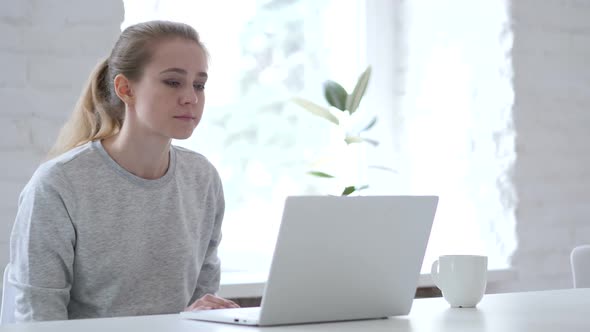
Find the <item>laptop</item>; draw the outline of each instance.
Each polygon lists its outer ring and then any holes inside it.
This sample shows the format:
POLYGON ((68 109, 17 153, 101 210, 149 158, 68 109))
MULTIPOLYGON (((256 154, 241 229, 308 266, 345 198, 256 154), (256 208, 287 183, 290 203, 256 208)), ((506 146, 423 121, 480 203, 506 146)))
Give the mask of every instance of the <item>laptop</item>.
POLYGON ((382 318, 408 314, 414 298, 424 256, 438 202, 437 196, 292 196, 286 199, 281 223, 268 278, 260 307, 193 311, 180 313, 182 318, 205 321, 264 326, 341 321, 382 318))

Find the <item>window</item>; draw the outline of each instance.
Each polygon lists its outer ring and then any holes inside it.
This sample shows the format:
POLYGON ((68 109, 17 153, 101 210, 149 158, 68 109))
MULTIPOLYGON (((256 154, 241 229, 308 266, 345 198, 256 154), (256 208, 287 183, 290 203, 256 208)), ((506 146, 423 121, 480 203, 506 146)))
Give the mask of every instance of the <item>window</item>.
POLYGON ((285 197, 289 195, 333 193, 342 183, 310 177, 306 172, 321 164, 323 158, 336 155, 347 149, 332 125, 312 115, 289 101, 299 95, 323 105, 322 84, 327 78, 341 82, 349 92, 366 65, 371 64, 374 70, 362 108, 368 118, 375 115, 380 119, 372 132, 381 144, 377 147, 355 145, 355 163, 340 161, 359 183, 367 182, 371 187, 364 194, 438 194, 441 198, 423 270, 427 271, 430 263, 439 253, 488 253, 491 268, 506 267, 508 258, 514 248, 514 197, 508 175, 514 156, 514 136, 511 125, 512 96, 509 61, 506 57, 511 45, 505 1, 403 1, 323 0, 245 0, 239 1, 125 0, 125 20, 121 27, 151 19, 165 19, 185 22, 195 27, 212 55, 205 113, 201 123, 190 139, 175 143, 203 153, 218 167, 224 184, 227 207, 220 253, 225 271, 268 271, 285 197), (368 165, 382 165, 395 169, 393 173, 367 168, 368 165))
POLYGON ((361 71, 363 50, 357 45, 360 38, 358 10, 362 4, 355 1, 295 1, 285 0, 263 1, 178 1, 125 1, 125 21, 122 28, 134 23, 151 19, 167 19, 188 23, 197 29, 211 55, 210 76, 206 89, 207 99, 203 120, 190 140, 174 142, 205 154, 216 166, 223 180, 227 207, 223 228, 223 240, 219 251, 225 270, 248 270, 263 271, 268 269, 286 195, 327 193, 331 184, 305 174, 321 157, 340 147, 333 140, 332 127, 290 101, 294 96, 303 96, 321 103, 323 99, 322 82, 328 78, 353 85, 361 71))
POLYGON ((422 194, 435 193, 441 197, 425 260, 424 270, 428 271, 429 264, 438 254, 453 253, 476 253, 489 255, 489 268, 505 268, 509 266, 509 259, 516 246, 514 213, 516 200, 510 177, 510 171, 516 157, 514 145, 515 134, 512 122, 513 91, 510 53, 512 42, 507 1, 432 0, 407 2, 396 9, 404 13, 402 58, 397 60, 403 67, 397 129, 399 144, 399 185, 409 193, 422 194))

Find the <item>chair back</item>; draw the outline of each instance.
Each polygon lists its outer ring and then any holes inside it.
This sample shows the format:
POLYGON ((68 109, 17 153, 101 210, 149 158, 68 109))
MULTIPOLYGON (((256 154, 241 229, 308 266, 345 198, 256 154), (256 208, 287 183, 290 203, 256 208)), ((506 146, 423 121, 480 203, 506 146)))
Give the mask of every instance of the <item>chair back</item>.
POLYGON ((2 297, 1 301, 0 320, 0 325, 10 324, 16 322, 15 317, 15 294, 16 294, 15 290, 8 282, 8 278, 10 271, 10 264, 7 264, 4 270, 3 279, 2 297))
POLYGON ((590 288, 590 245, 583 245, 576 247, 572 250, 570 260, 571 258, 571 265, 573 278, 573 282, 574 288, 590 288))

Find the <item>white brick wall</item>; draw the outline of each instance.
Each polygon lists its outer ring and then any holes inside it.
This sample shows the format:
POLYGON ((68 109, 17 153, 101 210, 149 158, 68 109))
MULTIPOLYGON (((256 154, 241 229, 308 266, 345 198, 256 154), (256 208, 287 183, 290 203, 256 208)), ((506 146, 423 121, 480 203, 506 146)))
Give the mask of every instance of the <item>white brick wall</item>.
MULTIPOLYGON (((514 57, 515 118, 518 160, 513 174, 520 201, 517 213, 519 247, 513 258, 513 264, 519 273, 519 279, 501 286, 493 291, 542 289, 572 287, 568 255, 573 245, 590 242, 590 156, 590 132, 587 128, 590 124, 590 68, 586 60, 590 54, 590 2, 579 0, 517 0, 512 2, 514 38, 514 57)), ((0 267, 7 263, 9 231, 14 219, 18 194, 52 143, 63 120, 68 116, 91 69, 99 58, 106 55, 118 33, 123 17, 123 0, 96 1, 88 0, 35 1, 31 0, 0 0, 0 267)))
POLYGON ((101 57, 107 56, 120 30, 123 19, 123 0, 96 1, 92 0, 62 0, 58 1, 42 0, 0 0, 0 268, 8 262, 8 243, 10 231, 16 214, 18 195, 54 141, 59 129, 70 113, 91 70, 101 57))
POLYGON ((569 262, 569 253, 576 244, 590 243, 590 68, 587 60, 590 55, 590 2, 579 0, 515 0, 511 2, 512 9, 514 40, 513 57, 515 100, 514 115, 517 136, 517 160, 514 172, 514 179, 519 198, 517 213, 517 233, 519 246, 511 262, 519 274, 519 279, 501 286, 498 290, 534 290, 572 287, 572 279, 569 262))

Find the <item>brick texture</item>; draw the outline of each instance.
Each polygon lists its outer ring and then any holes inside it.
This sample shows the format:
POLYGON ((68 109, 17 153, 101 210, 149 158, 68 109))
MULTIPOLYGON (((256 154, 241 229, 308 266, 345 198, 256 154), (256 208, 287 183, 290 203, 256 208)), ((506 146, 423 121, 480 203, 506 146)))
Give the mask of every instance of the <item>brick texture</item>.
POLYGON ((586 64, 590 49, 590 4, 586 1, 564 0, 524 1, 511 1, 514 39, 513 56, 515 100, 514 114, 516 133, 517 159, 513 176, 519 199, 517 211, 517 228, 518 248, 512 258, 512 265, 518 272, 518 279, 504 285, 498 291, 555 289, 572 287, 572 279, 568 256, 575 245, 590 243, 590 160, 590 131, 588 127, 590 123, 590 95, 587 91, 590 81, 590 67, 586 64))
POLYGON ((109 53, 113 43, 119 33, 124 13, 122 0, 93 1, 89 0, 37 1, 33 0, 0 0, 0 268, 8 262, 8 243, 10 232, 16 213, 19 193, 44 157, 54 140, 63 122, 69 115, 91 70, 98 61, 109 53))

